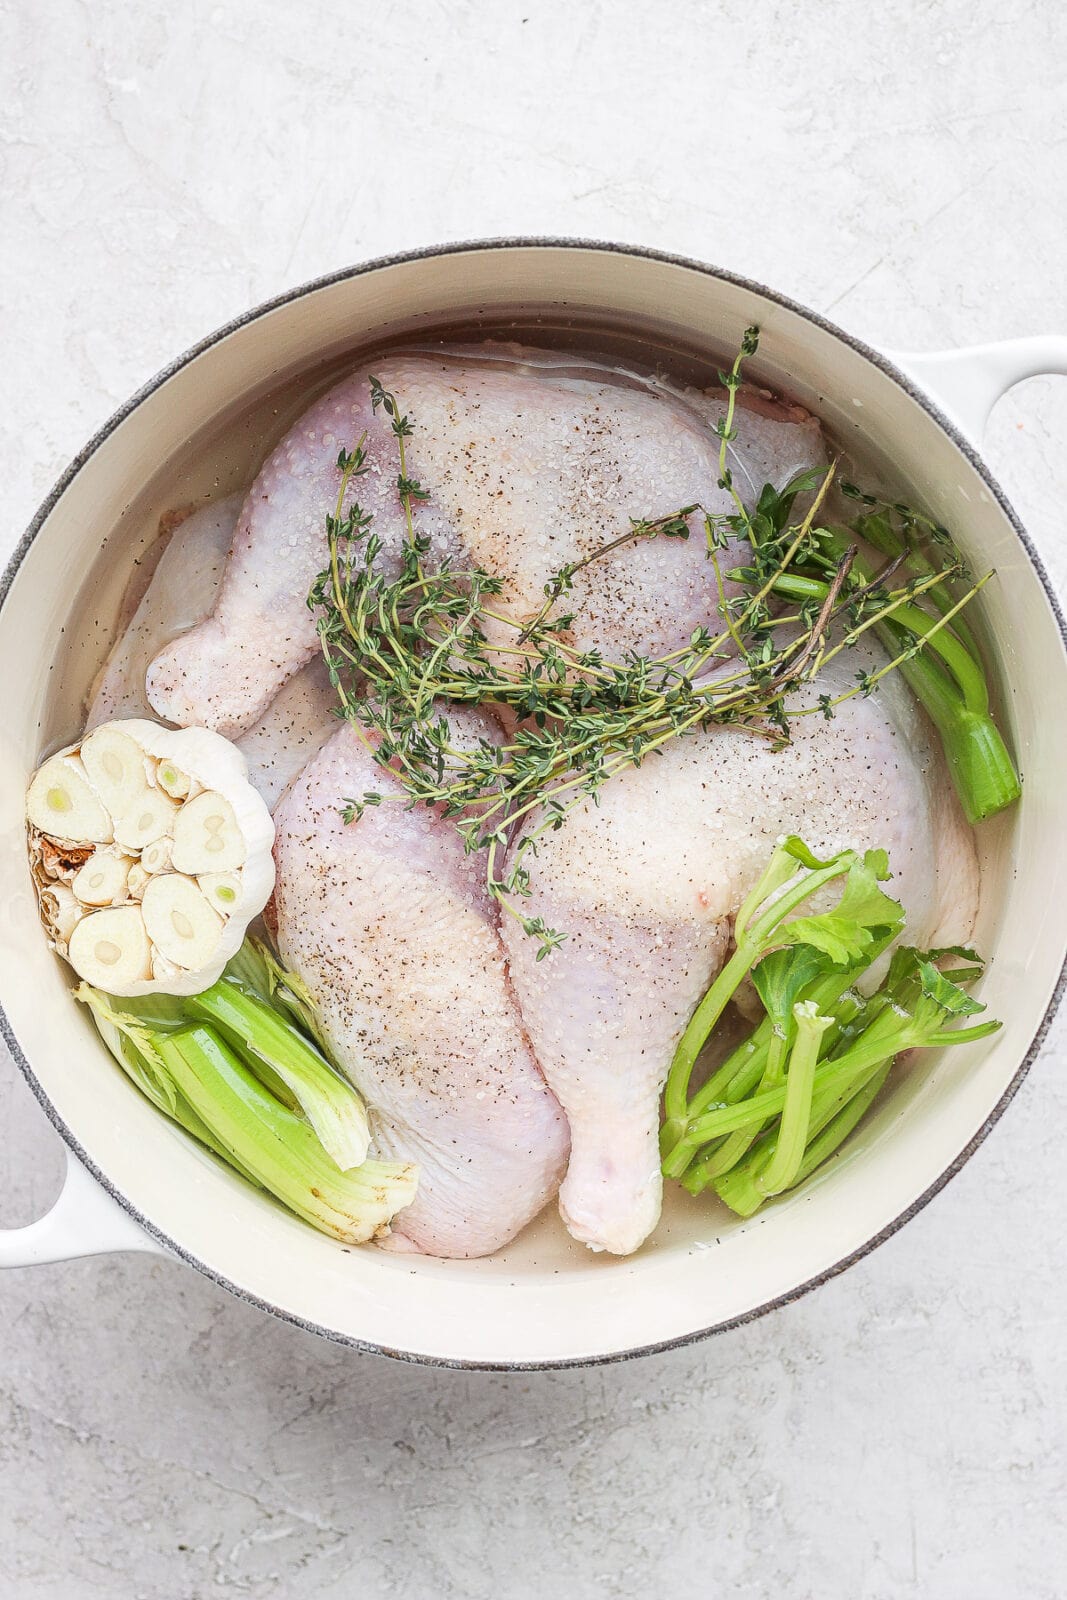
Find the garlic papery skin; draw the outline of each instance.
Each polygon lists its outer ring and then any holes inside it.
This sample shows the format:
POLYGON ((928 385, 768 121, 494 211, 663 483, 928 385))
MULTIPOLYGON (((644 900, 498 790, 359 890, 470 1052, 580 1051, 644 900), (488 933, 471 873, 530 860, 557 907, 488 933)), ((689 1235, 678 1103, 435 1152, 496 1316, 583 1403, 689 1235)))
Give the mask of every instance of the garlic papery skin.
POLYGON ((274 887, 274 826, 265 804, 249 782, 245 759, 230 741, 205 729, 168 729, 142 718, 101 724, 79 744, 48 759, 31 782, 27 798, 32 872, 43 920, 53 945, 86 981, 120 997, 149 993, 196 994, 211 986, 242 943, 248 924, 263 910, 274 887))
POLYGON ((39 888, 51 882, 69 883, 98 846, 86 845, 75 845, 58 841, 43 834, 35 827, 30 824, 29 833, 29 849, 32 875, 39 888))
POLYGON ((78 899, 71 888, 64 884, 56 882, 48 885, 40 890, 40 908, 45 925, 54 943, 61 954, 65 953, 69 939, 78 923, 86 913, 86 908, 78 899))

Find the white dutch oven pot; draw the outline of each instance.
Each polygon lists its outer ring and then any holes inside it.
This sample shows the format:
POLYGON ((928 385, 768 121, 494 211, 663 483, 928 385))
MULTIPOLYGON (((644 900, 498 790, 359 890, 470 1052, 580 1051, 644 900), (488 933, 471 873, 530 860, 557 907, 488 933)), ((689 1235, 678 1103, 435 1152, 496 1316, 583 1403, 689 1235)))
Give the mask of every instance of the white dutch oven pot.
POLYGON ((68 1145, 68 1180, 51 1213, 30 1227, 0 1234, 0 1263, 20 1265, 130 1248, 176 1255, 252 1303, 333 1339, 432 1363, 514 1367, 600 1361, 680 1343, 743 1321, 840 1271, 902 1225, 957 1171, 1006 1107, 1035 1053, 1059 994, 1067 931, 1067 852, 1063 847, 1067 774, 1067 669, 1063 620, 1036 552, 974 448, 993 403, 1012 384, 1032 374, 1067 371, 1067 339, 1028 339, 941 355, 884 357, 782 296, 714 269, 652 253, 578 242, 521 241, 460 246, 372 263, 315 283, 247 315, 206 340, 143 389, 88 443, 40 510, 6 573, 0 623, 4 724, 0 785, 0 987, 6 1037, 28 1082, 68 1145), (121 586, 162 510, 220 482, 221 493, 247 480, 297 394, 343 364, 349 352, 407 333, 509 320, 524 326, 634 331, 667 347, 722 357, 751 322, 763 329, 754 375, 815 409, 844 445, 862 436, 865 452, 954 530, 974 569, 999 573, 981 597, 981 622, 1000 669, 1000 711, 1025 779, 1022 804, 981 831, 985 875, 978 945, 995 955, 982 994, 1006 1026, 992 1039, 933 1058, 906 1075, 837 1161, 799 1194, 779 1201, 746 1226, 710 1205, 671 1203, 652 1246, 630 1261, 594 1258, 566 1240, 555 1216, 546 1216, 501 1256, 479 1263, 424 1261, 343 1247, 307 1228, 223 1169, 141 1099, 109 1059, 69 991, 69 973, 48 951, 38 925, 24 854, 22 811, 25 783, 42 750, 78 732, 79 707, 116 615, 121 586), (99 615, 101 635, 86 641, 86 619, 99 615))

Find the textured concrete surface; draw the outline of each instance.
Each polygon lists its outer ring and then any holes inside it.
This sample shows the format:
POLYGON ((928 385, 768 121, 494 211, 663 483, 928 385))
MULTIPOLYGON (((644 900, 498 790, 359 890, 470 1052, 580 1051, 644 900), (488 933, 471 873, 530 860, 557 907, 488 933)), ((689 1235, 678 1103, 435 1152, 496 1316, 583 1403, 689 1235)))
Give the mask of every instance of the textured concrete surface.
MULTIPOLYGON (((776 284, 877 343, 927 349, 1066 327, 1063 103, 1067 29, 1054 4, 1006 8, 989 0, 889 0, 877 5, 540 0, 185 4, 4 0, 0 4, 2 539, 9 548, 59 470, 126 393, 206 330, 269 294, 337 265, 405 245, 509 231, 599 234, 690 252, 776 284)), ((1057 1029, 1000 1130, 935 1204, 873 1257, 790 1310, 695 1349, 606 1370, 513 1378, 426 1372, 333 1349, 248 1309, 179 1266, 133 1256, 8 1274, 0 1282, 0 1591, 11 1600, 183 1600, 226 1592, 263 1600, 569 1596, 727 1595, 782 1600, 1055 1600, 1066 1594, 1064 1276, 1064 1030, 1057 1029)), ((986 448, 1058 574, 1065 578, 1067 383, 1041 379, 1018 388, 996 411, 986 448)), ((0 1221, 11 1226, 39 1214, 59 1184, 59 1143, 9 1062, 0 1066, 0 1221)))

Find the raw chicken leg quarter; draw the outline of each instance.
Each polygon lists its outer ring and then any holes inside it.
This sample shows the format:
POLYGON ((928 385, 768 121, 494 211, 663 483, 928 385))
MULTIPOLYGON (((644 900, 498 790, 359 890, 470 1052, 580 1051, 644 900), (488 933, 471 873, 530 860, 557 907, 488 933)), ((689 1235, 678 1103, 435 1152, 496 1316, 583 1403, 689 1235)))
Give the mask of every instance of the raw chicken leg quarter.
MULTIPOLYGON (((722 413, 722 401, 590 366, 569 367, 531 350, 502 358, 499 346, 464 355, 401 354, 383 358, 375 373, 415 421, 407 446, 409 474, 429 489, 430 499, 418 507, 419 530, 431 539, 429 560, 481 566, 504 579, 503 608, 525 622, 541 608, 545 583, 561 568, 625 532, 633 519, 662 517, 694 502, 719 513, 734 509, 719 479, 719 442, 710 424, 722 413)), ((147 695, 157 713, 182 725, 201 723, 234 737, 254 724, 278 690, 317 650, 315 619, 305 601, 326 561, 325 517, 334 510, 341 479, 336 457, 365 435, 370 471, 350 486, 383 542, 382 566, 395 565, 406 527, 396 491, 397 447, 387 416, 371 407, 369 372, 363 368, 335 387, 301 418, 264 464, 241 509, 223 582, 211 616, 158 653, 147 674, 147 695)), ((658 539, 626 546, 579 572, 567 604, 576 614, 573 638, 578 646, 657 653, 678 647, 714 615, 719 596, 712 567, 692 541, 658 539)), ((782 486, 799 471, 825 459, 819 425, 802 410, 770 405, 756 397, 732 448, 731 463, 739 489, 754 496, 766 480, 782 486)))
MULTIPOLYGON (((536 946, 509 917, 503 931, 523 1016, 543 1071, 569 1117, 573 1153, 560 1194, 560 1210, 571 1233, 594 1249, 626 1254, 641 1245, 658 1220, 661 1196, 658 1138, 660 1094, 675 1046, 691 1013, 724 960, 733 916, 765 866, 777 836, 798 832, 817 854, 878 847, 887 849, 896 876, 887 888, 905 906, 909 941, 924 946, 965 941, 977 909, 978 873, 973 836, 962 817, 931 731, 903 682, 892 676, 873 697, 849 699, 828 723, 820 715, 796 718, 792 745, 777 751, 744 732, 723 727, 671 743, 661 755, 611 779, 598 798, 572 811, 560 831, 545 833, 530 864, 532 895, 524 908, 567 936, 561 947, 539 963, 536 946)), ((807 693, 841 693, 857 663, 851 654, 845 667, 835 662, 807 693)))
MULTIPOLYGON (((419 1186, 415 1201, 395 1222, 391 1245, 453 1258, 488 1254, 506 1243, 555 1193, 567 1158, 567 1123, 537 1066, 507 981, 504 956, 480 860, 465 855, 455 827, 424 810, 406 810, 399 785, 375 765, 354 730, 343 728, 310 763, 275 811, 278 878, 275 898, 280 955, 307 984, 336 1058, 371 1107, 374 1155, 419 1163, 419 1186), (341 819, 341 797, 372 789, 384 794, 384 802, 347 827, 341 819)), ((481 731, 480 717, 454 718, 455 730, 481 731)))

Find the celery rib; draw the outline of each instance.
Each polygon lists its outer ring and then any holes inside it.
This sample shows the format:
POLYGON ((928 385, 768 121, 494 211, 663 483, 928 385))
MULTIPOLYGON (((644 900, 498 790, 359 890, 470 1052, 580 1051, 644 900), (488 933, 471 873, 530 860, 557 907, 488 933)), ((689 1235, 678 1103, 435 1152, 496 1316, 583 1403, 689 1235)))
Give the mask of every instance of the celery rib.
MULTIPOLYGON (((1013 805, 1021 794, 1020 780, 1003 739, 990 714, 987 680, 970 634, 944 625, 944 610, 940 620, 934 620, 913 603, 903 602, 873 630, 893 659, 906 650, 909 637, 919 640, 938 655, 947 673, 924 650, 899 663, 898 669, 933 721, 942 742, 952 779, 968 821, 975 824, 1013 805)), ((848 535, 836 529, 820 530, 820 540, 827 559, 837 565, 849 549, 848 535)), ((864 585, 877 581, 872 565, 856 556, 852 568, 853 579, 864 585)))
POLYGON ((883 852, 843 852, 830 862, 819 862, 799 840, 783 840, 745 904, 735 952, 695 1011, 671 1069, 661 1143, 661 1169, 695 1196, 710 1188, 739 1215, 750 1216, 771 1197, 795 1188, 835 1151, 861 1119, 900 1053, 910 1049, 963 1044, 988 1036, 1001 1025, 994 1020, 958 1026, 984 1008, 961 987, 981 975, 982 963, 971 950, 925 951, 899 946, 880 985, 866 998, 856 987, 864 972, 898 940, 903 928, 903 909, 879 887, 889 875, 889 863, 883 852), (766 1014, 695 1095, 688 1094, 696 1052, 749 971, 766 1014), (818 915, 792 915, 816 887, 843 876, 841 895, 833 909, 818 915), (943 966, 949 957, 964 957, 963 965, 943 966))
POLYGON ((161 1037, 158 1044, 159 1055, 180 1090, 200 1117, 209 1122, 215 1137, 269 1190, 305 1221, 347 1243, 361 1243, 373 1237, 398 1211, 415 1197, 414 1170, 408 1165, 370 1161, 353 1172, 342 1173, 328 1156, 310 1125, 278 1102, 239 1058, 210 1028, 199 1025, 161 1037))
POLYGON ((322 1144, 341 1170, 348 1171, 366 1160, 371 1137, 364 1103, 290 1021, 237 985, 223 979, 186 1003, 189 1014, 212 1024, 258 1074, 268 1073, 267 1086, 277 1092, 278 1081, 313 1126, 322 1144))
POLYGON ((794 1181, 801 1162, 810 1123, 816 1064, 823 1035, 832 1024, 833 1018, 819 1014, 811 1001, 795 1004, 796 1038, 789 1057, 784 1088, 784 1101, 774 1153, 759 1181, 766 1194, 773 1195, 789 1187, 794 1181))
POLYGON ((280 968, 266 963, 264 952, 247 941, 243 952, 219 982, 198 996, 179 998, 152 994, 135 1000, 117 1000, 83 983, 74 994, 89 1007, 98 1031, 120 1067, 151 1103, 254 1186, 265 1189, 299 1217, 333 1237, 354 1245, 375 1237, 415 1198, 418 1170, 409 1164, 368 1160, 369 1124, 361 1097, 301 1031, 296 1019, 305 1000, 280 968))

